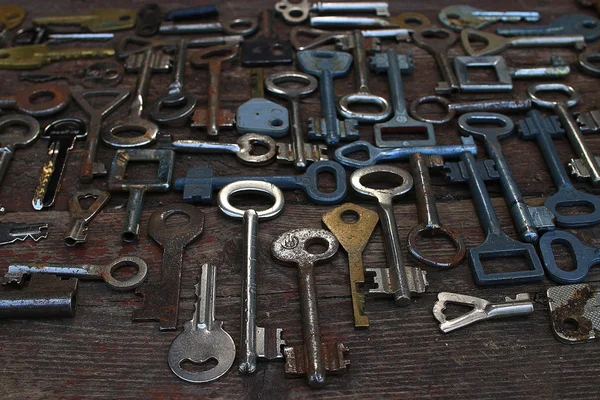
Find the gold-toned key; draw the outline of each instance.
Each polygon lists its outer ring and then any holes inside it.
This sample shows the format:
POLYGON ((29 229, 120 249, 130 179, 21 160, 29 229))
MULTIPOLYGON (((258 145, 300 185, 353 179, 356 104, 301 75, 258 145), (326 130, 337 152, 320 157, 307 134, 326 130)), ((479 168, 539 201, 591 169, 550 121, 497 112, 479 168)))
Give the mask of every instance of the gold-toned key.
POLYGON ((21 24, 24 19, 25 15, 25 10, 21 7, 17 5, 0 5, 0 24, 4 25, 5 29, 9 30, 16 27, 21 24))
POLYGON ((55 16, 35 18, 32 23, 39 26, 56 25, 78 25, 92 32, 103 32, 130 29, 134 27, 136 20, 136 9, 110 9, 98 9, 89 14, 66 16, 55 16))
POLYGON ((115 50, 111 48, 54 48, 43 44, 39 45, 16 46, 4 49, 0 49, 0 69, 35 69, 56 61, 65 60, 87 58, 101 58, 114 56, 115 50))
POLYGON ((365 283, 365 271, 362 259, 362 254, 379 220, 378 213, 351 203, 346 203, 323 215, 322 220, 327 227, 335 236, 339 242, 348 254, 351 290, 353 306, 355 328, 369 328, 369 318, 364 314, 365 302, 365 297, 363 293, 359 291, 359 286, 365 283))

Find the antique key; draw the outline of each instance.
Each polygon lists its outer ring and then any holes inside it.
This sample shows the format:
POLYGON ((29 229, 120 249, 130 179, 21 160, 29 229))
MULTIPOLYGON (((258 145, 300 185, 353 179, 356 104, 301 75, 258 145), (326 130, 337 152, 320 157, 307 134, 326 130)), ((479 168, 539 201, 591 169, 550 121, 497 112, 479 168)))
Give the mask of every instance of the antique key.
POLYGON ((310 12, 323 13, 362 13, 369 12, 374 13, 378 16, 389 17, 388 3, 384 2, 318 2, 311 5, 308 0, 292 1, 294 0, 281 0, 275 4, 275 10, 282 15, 286 22, 294 24, 298 24, 308 19, 310 12))
POLYGON ((38 211, 53 205, 57 194, 60 189, 62 178, 66 165, 69 151, 73 149, 76 140, 87 137, 87 127, 84 122, 76 118, 65 118, 54 121, 45 128, 42 137, 49 140, 47 155, 47 159, 43 167, 32 202, 33 208, 38 211))
POLYGON ((302 319, 303 345, 288 346, 284 347, 286 377, 298 377, 305 375, 310 386, 315 388, 322 387, 326 384, 326 373, 337 374, 343 373, 350 364, 348 357, 348 349, 342 342, 322 342, 319 323, 319 317, 314 269, 315 265, 322 263, 330 259, 336 254, 339 245, 334 235, 325 230, 307 228, 293 230, 286 232, 273 241, 271 248, 273 256, 281 262, 298 268, 298 281, 302 319), (322 243, 328 247, 325 251, 315 254, 307 250, 313 243, 322 243))
POLYGON ((280 40, 274 33, 272 29, 273 17, 271 9, 262 11, 262 35, 251 41, 244 41, 241 47, 241 61, 242 65, 250 67, 257 67, 290 64, 293 60, 293 50, 290 42, 285 40, 280 40))
POLYGON ((237 219, 242 219, 244 236, 243 241, 243 271, 242 292, 240 354, 238 358, 238 368, 241 374, 251 374, 256 371, 258 357, 270 360, 282 358, 281 347, 286 344, 281 338, 282 328, 259 328, 256 322, 257 268, 258 224, 260 220, 267 220, 277 217, 283 209, 284 203, 283 193, 274 185, 266 182, 256 181, 239 180, 223 187, 218 196, 219 209, 228 216, 237 219), (267 209, 261 210, 248 209, 243 210, 231 204, 230 197, 241 194, 249 195, 253 193, 267 195, 273 200, 273 205, 267 209))
POLYGON ((40 133, 40 126, 38 121, 31 116, 18 114, 0 116, 0 181, 1 183, 6 174, 13 156, 17 149, 26 147, 30 145, 36 140, 40 133), (24 134, 18 133, 10 128, 15 126, 23 126, 27 128, 24 134))
POLYGON ((177 326, 184 249, 202 234, 204 225, 204 214, 192 205, 182 204, 176 206, 170 205, 159 208, 151 215, 148 227, 148 234, 164 249, 160 280, 155 282, 147 282, 135 291, 143 296, 143 303, 141 308, 134 310, 133 321, 158 321, 160 330, 175 330, 177 326), (174 225, 166 225, 168 218, 177 214, 187 216, 187 222, 174 225))
POLYGON ((249 36, 254 34, 258 28, 258 22, 256 18, 238 18, 221 22, 186 23, 177 23, 169 21, 161 23, 159 30, 159 34, 170 35, 193 34, 202 33, 223 33, 229 35, 236 35, 249 36))
POLYGON ((458 39, 458 35, 451 31, 446 29, 433 26, 427 26, 418 30, 413 33, 413 39, 416 45, 426 50, 434 57, 443 80, 438 82, 434 92, 440 94, 450 94, 458 92, 459 86, 450 62, 447 56, 448 51, 458 39))
POLYGON ((17 46, 4 49, 0 49, 0 69, 36 69, 56 61, 76 59, 101 58, 115 56, 115 51, 111 48, 62 48, 50 47, 44 44, 35 45, 17 46))
POLYGON ((566 231, 558 230, 542 235, 539 243, 540 255, 549 278, 558 283, 563 284, 582 283, 592 268, 600 263, 600 249, 583 244, 576 236, 566 231), (568 269, 562 268, 558 265, 554 255, 553 245, 560 244, 568 249, 574 265, 574 269, 568 269))
POLYGON ((66 80, 72 85, 81 85, 89 88, 104 89, 107 87, 113 87, 119 85, 123 78, 124 74, 124 69, 122 65, 116 62, 98 62, 89 66, 70 73, 58 72, 22 72, 19 76, 19 80, 38 83, 44 83, 57 80, 66 80))
POLYGON ((455 31, 460 31, 467 28, 479 30, 495 22, 518 22, 523 20, 529 22, 537 22, 540 18, 540 13, 532 11, 487 11, 464 5, 454 5, 443 8, 439 13, 438 16, 442 24, 455 31))
POLYGON ((10 30, 16 27, 22 23, 25 17, 25 10, 21 6, 15 5, 2 5, 0 8, 0 24, 4 25, 6 30, 10 30))
POLYGON ((563 286, 555 286, 548 288, 547 293, 551 327, 556 338, 560 341, 567 344, 575 344, 599 340, 600 320, 600 291, 595 285, 583 284, 574 284, 563 286))
POLYGON ((68 33, 70 32, 61 33, 53 31, 47 28, 39 27, 23 28, 16 32, 12 40, 12 45, 16 46, 42 44, 58 44, 75 41, 106 41, 114 39, 114 33, 83 33, 79 32, 75 33, 68 33))
POLYGON ((48 223, 26 223, 4 222, 0 222, 0 245, 9 244, 18 241, 23 241, 29 238, 36 242, 47 237, 48 233, 48 223))
POLYGON ((110 198, 110 192, 94 188, 86 190, 79 190, 72 193, 69 199, 69 212, 71 221, 64 239, 66 245, 71 247, 86 241, 87 233, 88 229, 87 225, 104 206, 110 198), (94 202, 86 209, 82 209, 80 201, 89 198, 94 199, 94 202))
POLYGON ((365 295, 359 290, 365 284, 365 269, 362 258, 362 254, 379 220, 377 213, 352 203, 346 203, 323 215, 322 220, 327 227, 335 236, 339 242, 348 254, 348 259, 350 279, 350 285, 352 298, 355 328, 369 328, 369 318, 365 314, 365 295))
POLYGON ((501 28, 496 29, 496 33, 503 36, 524 36, 565 35, 583 35, 586 41, 593 41, 600 38, 600 20, 583 14, 569 14, 555 19, 551 24, 544 26, 523 27, 501 28))
POLYGON ((230 369, 234 362, 236 353, 235 344, 231 337, 222 327, 223 322, 215 319, 216 287, 216 277, 217 269, 215 265, 209 264, 203 264, 199 280, 195 287, 196 303, 192 319, 184 324, 184 330, 173 340, 168 353, 168 363, 174 374, 185 381, 195 383, 203 383, 215 380, 222 376, 230 369), (203 363, 212 359, 217 361, 217 366, 208 370, 196 371, 185 370, 182 366, 183 361, 190 361, 194 363, 203 363))
POLYGON ((135 26, 136 16, 136 9, 105 9, 99 8, 88 14, 65 16, 58 16, 42 17, 33 19, 33 24, 38 26, 59 25, 78 25, 91 32, 97 32, 112 31, 130 29, 135 26))
POLYGON ((34 117, 48 117, 65 109, 70 101, 71 93, 66 86, 51 84, 38 84, 29 87, 13 95, 0 97, 0 109, 13 109, 22 113, 28 114, 34 117), (40 97, 44 100, 37 101, 40 97))

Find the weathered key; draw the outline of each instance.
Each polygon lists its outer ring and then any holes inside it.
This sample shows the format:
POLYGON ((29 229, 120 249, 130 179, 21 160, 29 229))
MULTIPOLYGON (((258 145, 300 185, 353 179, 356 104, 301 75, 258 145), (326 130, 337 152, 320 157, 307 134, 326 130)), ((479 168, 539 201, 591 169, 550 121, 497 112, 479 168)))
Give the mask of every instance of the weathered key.
POLYGON ((272 10, 264 10, 261 15, 262 19, 262 35, 251 41, 244 41, 241 47, 241 61, 242 65, 252 67, 267 66, 289 64, 293 62, 293 50, 290 42, 286 40, 280 40, 274 33, 272 29, 273 19, 272 10))
POLYGON ((0 6, 0 24, 4 25, 6 30, 10 30, 20 25, 23 21, 25 17, 26 12, 21 6, 8 4, 0 6))
POLYGON ((600 263, 600 249, 583 244, 576 236, 566 231, 558 230, 544 234, 540 239, 539 245, 540 255, 549 278, 558 283, 563 284, 582 283, 592 268, 600 263), (568 270, 558 265, 554 255, 553 246, 558 244, 568 249, 572 260, 574 264, 574 268, 568 270))
MULTIPOLYGON (((165 52, 176 48, 179 40, 175 39, 156 39, 142 38, 135 36, 124 36, 119 41, 116 47, 116 59, 127 59, 129 56, 142 53, 149 49, 157 50, 162 48, 165 52)), ((187 44, 188 49, 214 46, 219 45, 240 45, 243 41, 243 36, 239 35, 228 35, 226 36, 218 36, 202 37, 194 39, 188 39, 187 44)))
POLYGON ((154 3, 147 3, 142 6, 137 13, 136 20, 135 31, 136 35, 146 37, 158 34, 161 23, 164 18, 164 13, 158 4, 154 3))
POLYGON ((582 133, 586 134, 591 133, 596 133, 600 131, 600 110, 591 110, 593 111, 581 112, 577 112, 573 113, 577 123, 582 133))
POLYGON ((13 109, 22 113, 28 114, 34 117, 46 117, 57 113, 65 109, 69 103, 71 94, 67 86, 50 84, 38 84, 29 87, 13 95, 0 97, 0 109, 13 109))
POLYGON ((78 105, 87 113, 90 118, 86 143, 86 149, 85 156, 80 169, 79 180, 85 183, 90 183, 94 177, 102 177, 106 175, 107 171, 105 165, 101 162, 96 161, 98 142, 101 132, 103 118, 114 111, 127 99, 130 94, 129 88, 115 88, 109 89, 75 90, 73 93, 73 98, 78 105), (99 108, 93 105, 88 99, 95 97, 111 97, 110 101, 99 108))
POLYGON ((597 62, 600 61, 600 52, 594 51, 586 51, 588 52, 581 53, 578 58, 578 66, 581 71, 588 75, 596 77, 600 76, 600 69, 597 65, 597 62))
POLYGON ((570 228, 590 226, 600 222, 600 198, 591 194, 578 190, 573 186, 556 150, 552 142, 552 137, 563 137, 565 130, 561 127, 557 116, 544 118, 540 112, 534 109, 526 114, 525 119, 519 121, 519 134, 522 139, 536 139, 557 189, 556 193, 546 199, 544 205, 556 216, 556 225, 570 228), (592 212, 572 215, 565 214, 562 210, 566 208, 578 206, 586 206, 591 208, 592 212))
POLYGON ((326 384, 326 373, 337 374, 344 373, 350 362, 347 358, 349 350, 342 342, 322 342, 319 323, 317 296, 314 269, 315 265, 322 263, 330 259, 336 254, 339 245, 334 235, 328 231, 317 229, 306 228, 293 230, 286 232, 273 241, 271 248, 273 256, 281 262, 298 268, 298 281, 302 319, 303 345, 285 346, 284 353, 286 361, 285 368, 286 377, 299 377, 305 375, 310 386, 315 388, 322 387, 326 384), (315 254, 309 252, 307 248, 316 243, 323 244, 327 247, 325 251, 315 254))
POLYGON ((43 166, 32 201, 33 208, 38 211, 52 206, 59 191, 61 186, 62 178, 67 162, 69 151, 73 149, 76 140, 85 138, 87 135, 87 127, 84 122, 76 118, 65 118, 54 121, 45 128, 41 137, 49 140, 47 154, 47 158, 43 166))
POLYGON ((333 28, 361 28, 365 27, 384 28, 389 28, 400 27, 403 20, 402 13, 401 15, 385 18, 350 16, 310 16, 310 26, 330 29, 333 28))
POLYGON ((168 353, 168 362, 173 373, 183 380, 194 383, 203 383, 215 380, 222 376, 230 369, 234 362, 236 353, 235 344, 232 338, 222 327, 223 322, 215 319, 216 287, 216 280, 217 267, 211 264, 203 264, 199 280, 195 287, 196 303, 192 319, 184 324, 184 330, 173 340, 168 353), (182 362, 189 361, 199 364, 210 360, 218 361, 216 367, 207 370, 197 371, 192 371, 182 368, 182 362))
POLYGON ((90 41, 95 42, 101 42, 114 39, 114 33, 83 33, 79 32, 75 33, 59 33, 42 27, 23 28, 16 32, 12 40, 12 46, 35 45, 44 43, 47 44, 59 44, 69 42, 75 42, 82 41, 86 42, 90 41))
POLYGON ((159 30, 159 34, 169 35, 173 35, 205 33, 223 33, 227 35, 236 35, 249 36, 254 34, 258 29, 258 20, 255 18, 236 18, 236 19, 220 22, 198 23, 178 23, 169 21, 161 23, 159 30))
POLYGON ((29 238, 36 242, 47 237, 48 233, 48 223, 26 223, 4 222, 0 222, 0 245, 9 244, 18 241, 23 241, 29 238))
POLYGON ((540 18, 540 13, 532 11, 487 11, 464 5, 453 5, 444 8, 439 12, 438 16, 441 22, 447 27, 456 31, 460 31, 466 28, 479 30, 495 22, 518 22, 522 21, 531 22, 537 22, 540 18))
POLYGON ((350 183, 354 190, 361 195, 377 199, 379 218, 381 223, 387 267, 379 268, 367 268, 367 276, 374 282, 369 284, 369 294, 393 297, 397 306, 408 306, 411 302, 411 296, 421 295, 427 290, 428 284, 426 277, 426 272, 417 267, 406 267, 402 254, 402 249, 393 208, 393 199, 409 192, 413 185, 413 180, 410 173, 400 168, 391 166, 373 166, 355 170, 351 176, 350 183), (401 184, 389 189, 378 189, 366 186, 369 176, 379 176, 383 179, 387 179, 395 183, 401 180, 401 184))
POLYGON ((484 299, 466 295, 446 292, 442 292, 438 294, 438 299, 434 305, 433 310, 434 317, 440 322, 440 330, 445 333, 467 326, 476 322, 494 318, 514 317, 532 314, 534 310, 534 306, 529 294, 525 293, 519 294, 513 299, 506 297, 504 302, 492 303, 484 299), (468 307, 473 307, 471 311, 447 321, 447 319, 444 313, 447 304, 456 304, 468 307))
POLYGON ((434 57, 443 80, 438 82, 434 92, 441 94, 449 94, 456 93, 459 89, 458 83, 447 55, 449 49, 455 44, 458 39, 458 35, 451 31, 446 29, 433 26, 429 26, 413 32, 413 39, 416 45, 425 49, 434 57))
POLYGON ((78 25, 91 32, 97 32, 112 31, 130 29, 135 26, 136 18, 136 9, 105 9, 99 8, 88 14, 65 16, 65 15, 34 18, 32 22, 35 25, 41 26, 56 25, 78 25))
POLYGON ((75 47, 71 48, 60 48, 50 47, 44 44, 17 46, 4 49, 0 49, 0 69, 36 69, 56 61, 78 59, 100 58, 111 57, 115 55, 114 49, 110 48, 79 48, 75 47))
POLYGON ((365 282, 365 269, 362 258, 362 254, 379 220, 378 214, 370 210, 351 203, 346 203, 334 209, 323 215, 322 220, 327 227, 335 236, 339 242, 348 254, 348 261, 350 278, 350 282, 355 328, 369 328, 369 318, 365 314, 365 296, 361 290, 365 282))
POLYGON ((64 238, 66 246, 74 246, 85 242, 87 237, 88 227, 89 223, 104 206, 110 198, 110 193, 106 191, 95 188, 91 188, 87 190, 80 190, 73 192, 69 198, 69 212, 71 221, 64 238), (80 200, 91 199, 95 201, 84 210, 81 205, 80 200))
POLYGON ((575 285, 559 286, 550 287, 547 291, 551 327, 556 338, 563 343, 573 344, 599 340, 598 332, 600 329, 600 290, 596 287, 586 284, 573 284, 575 285))
POLYGON ((352 56, 346 53, 340 52, 313 50, 305 50, 297 53, 297 66, 305 72, 317 77, 320 81, 322 118, 309 118, 308 122, 309 128, 308 134, 311 139, 325 140, 328 145, 337 145, 340 140, 351 141, 359 138, 358 125, 358 121, 354 119, 346 119, 341 121, 337 119, 333 79, 348 75, 352 62, 352 56))
POLYGON ((213 46, 194 53, 191 60, 191 65, 195 67, 208 67, 209 71, 208 104, 208 109, 198 109, 194 112, 191 127, 206 127, 208 136, 218 136, 220 126, 232 127, 234 123, 234 114, 228 110, 222 110, 220 107, 220 85, 222 64, 227 61, 233 60, 238 54, 239 46, 235 45, 228 45, 224 46, 213 46))
POLYGON ((336 14, 343 13, 364 13, 369 12, 374 13, 378 16, 389 17, 388 3, 384 2, 318 2, 311 5, 308 0, 292 1, 294 0, 281 0, 275 4, 275 11, 281 14, 287 23, 298 24, 308 19, 310 12, 323 13, 332 13, 336 14))
MULTIPOLYGON (((336 47, 345 48, 351 48, 354 41, 352 32, 343 32, 337 33, 329 31, 298 26, 292 29, 290 33, 290 40, 292 44, 297 51, 307 50, 333 43, 336 47), (303 36, 313 40, 311 42, 304 44, 304 40, 300 40, 303 36)), ((364 48, 375 51, 379 51, 379 39, 386 38, 392 38, 399 42, 409 42, 411 38, 412 29, 396 28, 388 29, 362 30, 359 31, 365 41, 364 48)))
POLYGON ((183 265, 183 254, 186 247, 202 234, 204 225, 204 214, 198 209, 190 205, 183 204, 175 206, 171 205, 160 207, 151 215, 148 227, 148 234, 164 249, 160 280, 153 282, 147 282, 135 291, 143 296, 143 305, 138 309, 134 310, 133 321, 158 321, 160 330, 175 330, 177 326, 181 280, 183 265), (170 225, 165 223, 170 217, 177 214, 187 216, 187 222, 170 225))
POLYGON ((75 277, 81 279, 100 280, 104 280, 112 290, 125 291, 133 289, 141 285, 147 277, 147 265, 143 259, 133 256, 122 256, 107 264, 100 265, 88 264, 75 264, 77 265, 63 264, 33 263, 29 264, 9 264, 8 270, 3 279, 3 283, 16 283, 20 284, 24 276, 40 274, 51 274, 60 276, 75 277), (136 273, 119 278, 115 278, 113 274, 116 270, 126 266, 136 266, 136 273))
POLYGON ((346 197, 346 173, 344 168, 338 163, 331 161, 321 161, 310 165, 304 174, 298 175, 270 176, 213 176, 214 170, 207 166, 190 168, 185 178, 177 178, 174 185, 175 190, 184 190, 183 199, 188 203, 211 203, 213 191, 221 188, 228 184, 239 180, 262 181, 276 185, 280 190, 290 189, 295 190, 299 189, 305 192, 308 199, 318 204, 333 204, 338 203, 346 197), (318 176, 322 173, 332 173, 335 179, 335 190, 321 191, 318 186, 318 176))
POLYGON ((586 46, 585 40, 584 36, 579 34, 571 35, 541 36, 518 36, 511 38, 504 37, 487 32, 466 29, 461 32, 461 42, 466 53, 471 56, 477 56, 492 55, 500 52, 508 48, 535 47, 573 47, 577 51, 582 51, 586 46), (471 43, 483 42, 487 44, 477 51, 471 43))
POLYGON ((571 14, 561 16, 548 25, 543 26, 525 27, 499 28, 496 31, 497 34, 504 36, 529 36, 560 35, 583 35, 586 41, 593 41, 600 38, 600 20, 584 14, 571 14))
POLYGON ((125 149, 116 151, 108 180, 108 190, 121 192, 128 191, 129 195, 126 211, 125 223, 121 235, 123 241, 130 242, 137 240, 139 234, 141 217, 143 205, 143 199, 145 192, 167 192, 170 188, 175 156, 173 150, 163 149, 125 149), (129 162, 150 162, 158 164, 157 176, 153 179, 141 179, 137 181, 131 179, 127 179, 126 173, 129 162))
POLYGON ((121 64, 114 62, 99 62, 92 65, 70 73, 58 72, 22 72, 19 76, 19 80, 38 83, 44 83, 57 80, 66 80, 72 85, 80 85, 90 88, 103 89, 116 86, 120 84, 124 75, 124 69, 121 64))
POLYGON ((299 170, 306 169, 309 163, 312 162, 328 160, 326 145, 320 144, 312 144, 304 142, 300 116, 300 99, 315 91, 318 85, 317 80, 310 75, 294 71, 285 71, 271 75, 265 80, 265 85, 268 91, 276 95, 286 98, 291 103, 291 144, 281 142, 277 143, 278 151, 277 159, 284 162, 293 163, 295 168, 299 170), (281 84, 285 82, 293 82, 305 85, 298 88, 285 87, 281 84))
POLYGON ((217 197, 220 210, 228 216, 237 219, 242 219, 244 236, 243 241, 243 267, 241 321, 240 354, 238 358, 238 368, 241 374, 250 374, 255 372, 258 358, 270 360, 282 358, 281 347, 286 344, 281 338, 282 328, 265 328, 257 326, 256 318, 257 274, 257 264, 258 224, 260 220, 267 220, 277 217, 283 209, 284 203, 283 193, 274 184, 258 181, 247 181, 242 179, 224 186, 217 197), (273 201, 273 205, 266 209, 257 211, 253 209, 244 210, 232 205, 229 198, 235 195, 243 194, 247 196, 252 193, 269 196, 273 201))
POLYGON ((403 72, 412 73, 414 68, 412 59, 412 55, 398 55, 396 49, 388 49, 386 53, 380 53, 371 58, 370 68, 377 73, 387 73, 394 113, 392 117, 389 121, 379 123, 374 125, 374 138, 377 147, 402 147, 425 146, 434 146, 436 142, 433 125, 415 120, 408 115, 401 74, 403 72), (425 133, 426 139, 402 140, 391 140, 383 138, 385 134, 393 134, 396 133, 425 133))

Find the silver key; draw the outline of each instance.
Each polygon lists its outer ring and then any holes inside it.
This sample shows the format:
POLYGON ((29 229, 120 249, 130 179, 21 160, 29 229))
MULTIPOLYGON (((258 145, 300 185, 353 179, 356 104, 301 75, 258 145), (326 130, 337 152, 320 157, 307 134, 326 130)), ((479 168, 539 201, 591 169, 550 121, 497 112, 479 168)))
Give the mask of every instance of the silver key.
POLYGON ((550 287, 547 291, 547 295, 550 315, 551 327, 556 338, 563 343, 572 344, 582 343, 590 341, 596 341, 599 339, 600 323, 600 291, 597 287, 586 284, 575 284, 571 285, 561 285, 550 287))
POLYGON ((258 28, 258 20, 255 18, 238 18, 224 23, 220 22, 202 23, 177 23, 169 21, 161 22, 159 30, 159 34, 175 35, 195 33, 224 33, 228 35, 235 35, 248 36, 254 34, 258 28))
POLYGON ((523 20, 529 22, 537 22, 540 18, 540 13, 532 11, 487 11, 464 5, 454 5, 443 8, 438 15, 441 22, 447 27, 456 31, 460 31, 467 28, 476 29, 481 29, 495 22, 518 22, 523 20))
POLYGON ((280 13, 288 23, 297 24, 304 22, 309 16, 309 12, 324 13, 344 13, 355 12, 360 13, 375 12, 377 16, 385 17, 389 17, 388 3, 384 2, 318 2, 312 5, 306 0, 295 1, 287 0, 281 0, 275 4, 275 11, 280 13))
POLYGON ((9 244, 18 241, 23 241, 29 238, 37 242, 41 239, 47 238, 48 232, 48 223, 26 223, 4 222, 0 222, 0 245, 9 244))
POLYGON ((525 293, 516 295, 515 299, 506 296, 504 303, 492 303, 483 299, 471 296, 446 292, 442 292, 438 294, 438 301, 434 304, 433 311, 434 316, 440 323, 440 330, 445 333, 458 329, 483 320, 501 317, 513 317, 527 315, 533 313, 534 307, 529 294, 525 293), (456 304, 473 307, 473 309, 465 314, 448 321, 444 313, 447 304, 456 304))
POLYGON ((283 210, 284 200, 282 191, 273 184, 260 181, 237 181, 222 188, 218 196, 218 204, 222 212, 231 217, 243 220, 244 244, 243 250, 244 260, 243 273, 241 318, 242 322, 238 368, 241 374, 250 374, 256 371, 258 357, 269 360, 284 358, 280 347, 286 344, 281 338, 282 329, 257 327, 256 314, 257 257, 256 250, 258 239, 258 220, 266 220, 274 218, 283 210), (230 196, 242 194, 260 193, 269 196, 274 200, 274 204, 268 209, 257 211, 253 209, 242 210, 230 204, 230 196))
POLYGON ((213 381, 224 375, 231 367, 235 359, 235 345, 233 339, 222 327, 223 321, 215 321, 216 283, 216 266, 209 264, 203 264, 199 282, 195 286, 197 299, 192 320, 185 323, 183 331, 173 340, 168 353, 168 362, 171 369, 179 378, 192 383, 203 383, 213 381), (217 361, 217 366, 209 370, 196 372, 187 370, 182 367, 182 362, 189 361, 196 363, 203 363, 212 359, 217 361))
POLYGON ((77 191, 72 194, 69 199, 69 211, 71 222, 64 240, 66 245, 71 247, 86 241, 87 233, 88 230, 87 225, 110 199, 110 192, 94 188, 90 189, 77 191), (86 209, 82 209, 80 201, 89 198, 93 198, 94 202, 86 209))
POLYGON ((523 27, 497 28, 496 33, 503 36, 525 36, 564 35, 580 34, 584 36, 586 41, 592 41, 597 40, 600 36, 600 20, 587 15, 579 14, 568 14, 558 18, 548 25, 538 25, 531 27, 523 27))

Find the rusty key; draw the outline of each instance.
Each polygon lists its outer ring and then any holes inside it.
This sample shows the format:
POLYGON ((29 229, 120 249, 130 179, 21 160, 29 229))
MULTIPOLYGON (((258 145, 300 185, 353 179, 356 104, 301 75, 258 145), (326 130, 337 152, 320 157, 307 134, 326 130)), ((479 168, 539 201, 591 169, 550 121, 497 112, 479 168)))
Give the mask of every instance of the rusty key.
POLYGON ((175 330, 177 326, 181 279, 183 264, 183 254, 186 247, 203 233, 204 221, 204 214, 196 207, 186 204, 175 205, 169 205, 158 209, 151 215, 148 227, 148 233, 164 250, 160 281, 146 283, 135 291, 143 296, 143 302, 142 307, 134 311, 133 321, 158 321, 160 330, 175 330), (166 221, 173 215, 185 215, 189 220, 185 223, 167 225, 166 221))

